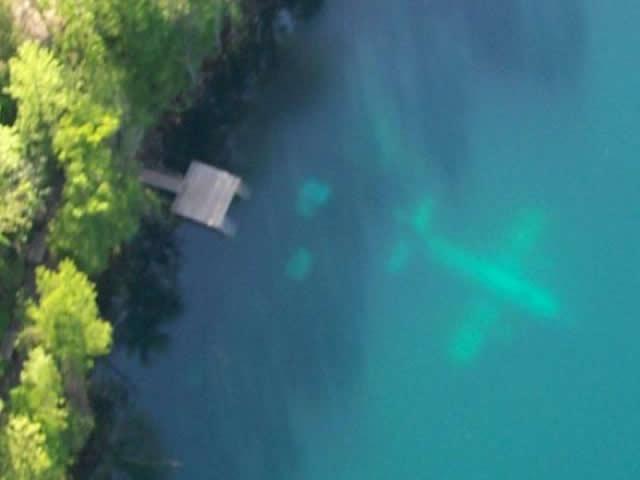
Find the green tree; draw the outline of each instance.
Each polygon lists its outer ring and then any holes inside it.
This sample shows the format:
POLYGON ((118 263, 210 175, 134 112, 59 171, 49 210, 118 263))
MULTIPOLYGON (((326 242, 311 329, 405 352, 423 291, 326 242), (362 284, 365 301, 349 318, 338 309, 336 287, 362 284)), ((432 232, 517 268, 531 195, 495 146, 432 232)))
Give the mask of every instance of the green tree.
POLYGON ((50 244, 58 254, 71 256, 85 270, 91 273, 99 272, 105 268, 112 250, 135 233, 142 205, 142 191, 132 166, 116 158, 108 142, 119 129, 121 113, 115 105, 105 106, 96 99, 112 97, 109 91, 102 92, 100 87, 106 85, 96 80, 89 93, 83 92, 81 87, 90 87, 76 82, 52 53, 32 43, 25 43, 20 48, 16 59, 11 60, 11 83, 8 90, 17 101, 18 111, 16 130, 24 140, 27 158, 43 159, 56 156, 65 176, 62 205, 51 227, 50 244))
POLYGON ((119 126, 118 115, 94 103, 86 95, 61 119, 54 141, 55 150, 65 172, 66 181, 63 193, 63 204, 51 226, 50 242, 54 250, 60 254, 70 256, 88 273, 97 273, 106 267, 112 250, 135 233, 142 207, 142 190, 132 167, 114 156, 107 142, 119 126))
POLYGON ((9 124, 13 122, 15 114, 15 104, 9 96, 4 91, 5 88, 9 81, 9 75, 7 61, 14 53, 15 48, 13 40, 12 29, 12 22, 9 3, 5 0, 0 0, 0 124, 9 124))
MULTIPOLYGON (((108 40, 110 60, 121 68, 123 75, 123 89, 126 93, 129 106, 128 115, 134 123, 149 124, 166 105, 186 84, 188 77, 185 61, 188 45, 181 31, 181 20, 188 11, 190 2, 184 1, 169 2, 162 0, 114 0, 110 2, 99 2, 98 7, 102 13, 110 22, 101 24, 101 34, 108 40)), ((191 41, 197 45, 196 31, 191 31, 191 41)))
POLYGON ((69 81, 75 91, 90 93, 93 100, 105 105, 120 105, 124 96, 121 90, 121 78, 123 74, 116 66, 111 64, 105 42, 99 31, 99 26, 111 23, 111 19, 103 14, 106 9, 114 0, 84 0, 80 2, 76 0, 37 0, 42 8, 54 8, 57 15, 64 19, 64 28, 55 30, 52 46, 53 52, 70 71, 69 76, 69 81))
POLYGON ((10 10, 11 6, 7 0, 0 0, 0 61, 5 61, 13 55, 14 51, 13 30, 11 14, 10 10))
POLYGON ((50 456, 46 442, 46 436, 40 424, 24 415, 13 415, 9 416, 2 441, 2 461, 0 476, 1 480, 64 480, 64 467, 55 464, 50 456))
POLYGON ((50 144, 52 137, 52 128, 63 112, 65 107, 74 103, 69 95, 71 91, 65 84, 63 67, 50 51, 32 42, 25 42, 19 48, 16 56, 9 61, 10 83, 6 90, 17 103, 18 107, 18 112, 15 123, 16 130, 21 136, 27 150, 28 157, 34 161, 42 161, 50 152, 50 144))
POLYGON ((120 96, 111 94, 111 98, 121 98, 127 123, 148 125, 153 120, 194 76, 204 55, 214 50, 223 19, 227 13, 237 18, 239 10, 234 0, 86 0, 79 2, 72 0, 58 0, 55 5, 60 15, 69 21, 55 38, 55 50, 71 65, 82 65, 87 80, 102 85, 99 90, 105 90, 105 86, 117 84, 120 96))
POLYGON ((70 260, 62 260, 57 271, 39 267, 36 272, 37 290, 40 298, 37 304, 33 303, 27 307, 27 316, 33 323, 36 334, 46 348, 61 363, 64 372, 79 369, 85 373, 92 365, 94 357, 108 353, 110 347, 112 332, 111 325, 99 317, 95 288, 84 273, 80 272, 70 260))
POLYGON ((36 172, 36 168, 25 159, 25 151, 22 141, 13 128, 0 125, 0 197, 2 201, 0 205, 0 241, 4 240, 5 245, 11 240, 23 242, 31 228, 33 218, 41 206, 42 195, 40 189, 41 181, 36 172))
POLYGON ((50 458, 57 464, 66 464, 69 457, 66 434, 69 414, 64 402, 62 379, 52 356, 45 352, 44 348, 40 346, 31 350, 20 375, 20 384, 10 391, 11 409, 13 414, 26 416, 39 424, 45 436, 47 449, 50 458))

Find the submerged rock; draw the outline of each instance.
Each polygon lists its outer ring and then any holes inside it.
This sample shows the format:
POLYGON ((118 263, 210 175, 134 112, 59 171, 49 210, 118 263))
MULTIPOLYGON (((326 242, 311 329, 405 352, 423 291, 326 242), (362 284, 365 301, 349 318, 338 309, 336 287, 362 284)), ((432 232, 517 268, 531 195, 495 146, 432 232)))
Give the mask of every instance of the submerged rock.
POLYGON ((312 271, 313 263, 313 256, 305 247, 299 247, 290 257, 286 265, 285 274, 288 278, 297 281, 302 281, 306 279, 312 271))
POLYGON ((302 184, 298 191, 296 206, 296 210, 298 215, 304 218, 311 218, 316 215, 319 210, 327 204, 331 196, 332 191, 330 186, 325 183, 315 179, 309 179, 302 184))

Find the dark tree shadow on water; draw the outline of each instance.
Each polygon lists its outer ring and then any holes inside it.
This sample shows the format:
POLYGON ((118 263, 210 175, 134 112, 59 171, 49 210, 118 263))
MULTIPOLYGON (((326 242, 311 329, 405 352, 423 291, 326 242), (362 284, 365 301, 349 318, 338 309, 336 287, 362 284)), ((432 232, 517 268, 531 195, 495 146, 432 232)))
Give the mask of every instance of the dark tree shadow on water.
POLYGON ((72 470, 72 478, 80 480, 164 480, 172 477, 172 473, 181 468, 180 461, 170 458, 154 427, 151 419, 143 412, 137 409, 132 399, 132 386, 119 373, 115 374, 106 361, 100 361, 92 378, 90 396, 96 422, 96 426, 72 470))
POLYGON ((165 351, 170 338, 164 329, 181 313, 182 305, 177 280, 180 257, 171 222, 158 218, 147 218, 142 220, 139 232, 115 260, 109 270, 98 281, 101 310, 114 325, 114 343, 116 348, 122 348, 130 354, 138 356, 142 363, 147 364, 151 355, 165 351))

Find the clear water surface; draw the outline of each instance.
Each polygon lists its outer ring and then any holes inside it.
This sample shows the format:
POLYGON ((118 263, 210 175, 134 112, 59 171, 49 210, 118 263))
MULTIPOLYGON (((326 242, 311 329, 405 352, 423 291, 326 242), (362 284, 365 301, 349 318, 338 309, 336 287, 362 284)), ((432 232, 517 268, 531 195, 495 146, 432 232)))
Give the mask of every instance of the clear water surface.
POLYGON ((640 317, 637 304, 640 287, 640 69, 638 65, 640 5, 637 1, 547 0, 432 1, 329 0, 321 13, 295 35, 278 71, 237 136, 238 159, 251 166, 252 200, 234 205, 231 214, 240 229, 231 242, 189 223, 178 231, 184 260, 179 279, 185 312, 170 328, 170 348, 145 367, 131 361, 119 363, 138 386, 137 401, 154 419, 169 456, 182 464, 168 472, 171 479, 278 480, 444 479, 449 480, 640 479, 640 317))

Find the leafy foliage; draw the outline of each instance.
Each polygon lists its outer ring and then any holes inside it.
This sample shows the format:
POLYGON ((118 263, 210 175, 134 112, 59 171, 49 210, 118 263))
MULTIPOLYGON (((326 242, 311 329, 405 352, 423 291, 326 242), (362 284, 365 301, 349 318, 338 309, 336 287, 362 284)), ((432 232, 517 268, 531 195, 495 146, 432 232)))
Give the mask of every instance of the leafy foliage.
POLYGON ((4 238, 6 243, 11 238, 20 241, 24 241, 30 229, 34 217, 40 207, 42 197, 39 186, 41 182, 36 173, 36 168, 25 159, 23 142, 13 128, 0 125, 0 199, 0 237, 4 238))
POLYGON ((95 286, 90 282, 84 273, 80 272, 70 260, 63 260, 57 272, 41 267, 36 270, 37 289, 40 296, 39 304, 31 304, 27 310, 27 315, 33 322, 39 337, 44 345, 66 369, 73 369, 79 367, 84 371, 91 367, 93 357, 108 353, 111 342, 111 325, 100 318, 96 302, 95 286))
POLYGON ((65 107, 73 102, 69 97, 70 90, 65 85, 63 66, 51 52, 32 42, 25 42, 19 48, 16 56, 9 61, 10 77, 10 83, 6 90, 18 104, 18 112, 15 125, 17 131, 23 139, 29 158, 40 161, 49 153, 49 145, 51 140, 52 126, 60 117, 65 107))
POLYGON ((53 359, 42 347, 36 347, 30 353, 21 373, 19 385, 11 391, 11 405, 12 413, 26 416, 40 424, 46 439, 46 443, 49 456, 57 462, 64 464, 68 458, 67 445, 64 436, 67 426, 68 411, 65 406, 61 376, 53 359))
POLYGON ((10 4, 5 0, 0 0, 0 61, 4 61, 12 56, 14 52, 13 29, 10 8, 10 4))
POLYGON ((55 468, 54 463, 50 456, 46 443, 46 436, 43 431, 41 424, 24 415, 10 415, 4 434, 1 453, 3 458, 0 467, 0 479, 5 480, 60 480, 64 478, 62 472, 55 468))
POLYGON ((180 255, 174 236, 173 223, 162 219, 144 217, 141 223, 141 227, 135 238, 123 251, 104 274, 99 278, 98 287, 102 302, 101 308, 111 319, 117 319, 116 343, 132 355, 137 355, 145 365, 153 355, 166 350, 169 340, 166 327, 175 320, 182 307, 180 291, 177 285, 177 274, 180 262, 180 255))
POLYGON ((126 108, 127 122, 148 124, 187 83, 197 69, 204 55, 214 49, 224 14, 237 2, 202 0, 88 0, 81 2, 73 0, 58 0, 55 7, 66 20, 65 27, 56 37, 54 47, 66 64, 82 66, 84 81, 97 82, 96 93, 110 89, 126 108))
POLYGON ((15 104, 11 99, 4 91, 5 88, 9 81, 8 66, 6 62, 14 53, 15 46, 13 40, 11 15, 9 5, 5 0, 0 0, 0 124, 9 124, 13 121, 15 113, 15 104))
POLYGON ((105 268, 113 250, 135 233, 142 206, 142 194, 133 168, 126 158, 119 159, 109 143, 114 135, 134 125, 147 125, 186 84, 206 52, 214 46, 224 16, 233 2, 194 0, 88 0, 81 2, 74 0, 38 0, 40 9, 53 8, 64 21, 63 28, 55 29, 53 47, 51 52, 29 41, 20 46, 17 57, 10 61, 11 83, 7 90, 19 105, 15 128, 23 139, 26 157, 37 160, 56 155, 66 179, 62 206, 51 227, 50 244, 58 254, 72 257, 88 273, 97 273, 105 268))
MULTIPOLYGON (((46 13, 51 38, 46 45, 33 42, 11 32, 10 0, 0 0, 0 199, 0 332, 16 305, 23 305, 14 298, 23 278, 24 244, 42 207, 46 190, 63 178, 61 201, 49 226, 49 248, 63 260, 56 271, 40 267, 36 272, 37 301, 27 302, 26 317, 33 342, 20 376, 20 384, 11 391, 7 412, 0 401, 0 480, 64 480, 68 468, 93 427, 84 381, 95 357, 109 352, 113 328, 99 316, 94 286, 86 276, 104 270, 113 252, 136 233, 144 199, 127 139, 135 139, 195 77, 203 57, 214 50, 224 21, 239 17, 239 0, 34 0, 29 5, 46 13)), ((177 300, 163 293, 173 291, 170 279, 155 283, 157 270, 174 272, 176 259, 164 246, 135 268, 153 288, 151 293, 136 290, 136 278, 127 279, 132 295, 141 298, 140 307, 131 310, 133 328, 122 336, 130 347, 139 349, 143 356, 165 340, 157 326, 168 320, 179 307, 177 300), (137 345, 133 336, 141 329, 157 331, 153 342, 137 345), (146 316, 150 304, 163 309, 146 316), (154 295, 162 296, 165 302, 158 302, 154 295)), ((155 468, 160 464, 150 455, 146 461, 129 454, 116 460, 124 471, 146 463, 155 468)))
POLYGON ((65 404, 63 394, 62 379, 54 360, 42 347, 37 347, 30 351, 20 376, 20 384, 10 392, 10 403, 11 409, 7 423, 0 437, 0 479, 5 480, 13 479, 36 480, 62 480, 70 458, 68 436, 68 420, 69 413, 65 404))
POLYGON ((99 272, 105 268, 112 250, 135 233, 142 206, 142 191, 131 167, 117 160, 105 141, 118 129, 118 116, 91 102, 90 98, 84 97, 61 119, 54 140, 55 151, 65 171, 66 181, 63 193, 63 204, 51 227, 50 243, 56 252, 72 256, 84 270, 90 273, 99 272))

